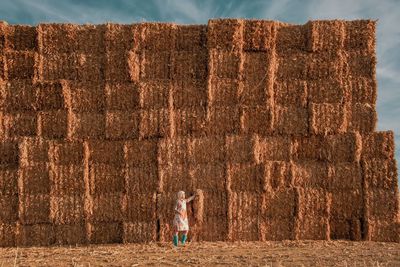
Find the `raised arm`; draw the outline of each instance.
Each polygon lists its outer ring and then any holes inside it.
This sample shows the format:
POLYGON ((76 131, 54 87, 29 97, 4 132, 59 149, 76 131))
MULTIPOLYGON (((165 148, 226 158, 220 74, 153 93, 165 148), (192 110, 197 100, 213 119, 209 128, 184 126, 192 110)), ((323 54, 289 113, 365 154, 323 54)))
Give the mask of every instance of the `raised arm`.
POLYGON ((192 201, 195 197, 195 195, 193 195, 185 200, 187 201, 185 202, 188 202, 192 201))

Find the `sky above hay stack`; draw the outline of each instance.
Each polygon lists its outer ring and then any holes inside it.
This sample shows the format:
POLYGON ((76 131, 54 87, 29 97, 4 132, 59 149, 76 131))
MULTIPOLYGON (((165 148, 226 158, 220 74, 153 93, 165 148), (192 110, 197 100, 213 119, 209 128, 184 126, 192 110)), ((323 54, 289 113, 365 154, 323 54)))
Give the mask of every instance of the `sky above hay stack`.
POLYGON ((400 51, 400 29, 397 25, 400 21, 400 3, 396 0, 379 1, 369 0, 343 0, 327 1, 313 0, 303 1, 275 0, 271 1, 259 0, 250 1, 230 0, 219 1, 201 0, 149 0, 145 1, 125 0, 66 0, 62 1, 40 0, 16 0, 12 1, 0 1, 0 20, 4 20, 11 24, 26 24, 35 25, 42 22, 66 22, 83 24, 88 23, 98 24, 106 22, 125 23, 133 23, 143 21, 153 21, 172 22, 188 24, 206 24, 209 18, 228 17, 270 19, 299 24, 303 24, 312 19, 345 19, 349 20, 363 18, 378 19, 377 28, 377 52, 378 60, 377 69, 378 91, 377 109, 378 115, 378 130, 394 130, 396 137, 396 155, 398 160, 400 155, 400 51))

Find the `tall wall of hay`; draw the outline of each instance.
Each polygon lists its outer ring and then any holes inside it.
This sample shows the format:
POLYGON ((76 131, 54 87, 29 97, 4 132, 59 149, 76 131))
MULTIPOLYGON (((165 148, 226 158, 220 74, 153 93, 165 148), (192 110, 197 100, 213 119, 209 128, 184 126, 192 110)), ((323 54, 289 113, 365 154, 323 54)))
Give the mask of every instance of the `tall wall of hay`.
POLYGON ((350 21, 311 21, 302 26, 270 21, 225 19, 208 21, 208 25, 181 25, 158 23, 87 25, 59 24, 40 24, 36 27, 0 23, 0 246, 128 242, 171 241, 172 235, 173 206, 177 190, 185 190, 188 196, 197 191, 201 196, 189 206, 190 240, 265 240, 344 239, 400 242, 399 198, 393 132, 376 132, 375 22, 370 20, 350 21))

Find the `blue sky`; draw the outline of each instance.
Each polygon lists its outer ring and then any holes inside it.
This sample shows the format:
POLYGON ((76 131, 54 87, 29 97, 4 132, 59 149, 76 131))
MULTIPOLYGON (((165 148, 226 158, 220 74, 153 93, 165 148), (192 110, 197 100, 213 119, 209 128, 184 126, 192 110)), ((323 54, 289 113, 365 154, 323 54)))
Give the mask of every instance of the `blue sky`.
POLYGON ((11 24, 26 24, 35 25, 42 22, 94 23, 98 24, 106 22, 125 23, 133 23, 143 21, 155 21, 172 22, 188 24, 206 24, 209 18, 230 17, 272 19, 298 24, 302 24, 312 19, 358 19, 363 18, 378 19, 377 28, 377 52, 378 60, 377 69, 378 91, 377 109, 378 113, 378 130, 394 130, 396 137, 396 148, 397 160, 400 155, 400 29, 400 1, 396 0, 377 1, 373 0, 308 0, 301 1, 277 0, 250 1, 228 0, 215 1, 205 0, 101 0, 12 0, 0 0, 0 20, 4 20, 11 24))

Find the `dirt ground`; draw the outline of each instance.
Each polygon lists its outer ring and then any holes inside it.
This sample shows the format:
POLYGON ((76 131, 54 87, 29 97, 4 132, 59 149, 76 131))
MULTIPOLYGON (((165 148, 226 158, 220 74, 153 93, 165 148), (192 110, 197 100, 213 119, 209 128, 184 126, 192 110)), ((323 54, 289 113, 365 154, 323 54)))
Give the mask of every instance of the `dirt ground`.
POLYGON ((79 247, 42 247, 20 248, 0 248, 0 266, 193 266, 197 265, 204 266, 400 266, 400 244, 396 243, 335 241, 285 241, 283 242, 237 242, 233 243, 215 242, 198 242, 188 243, 183 247, 173 248, 170 243, 131 244, 77 246, 79 247))

